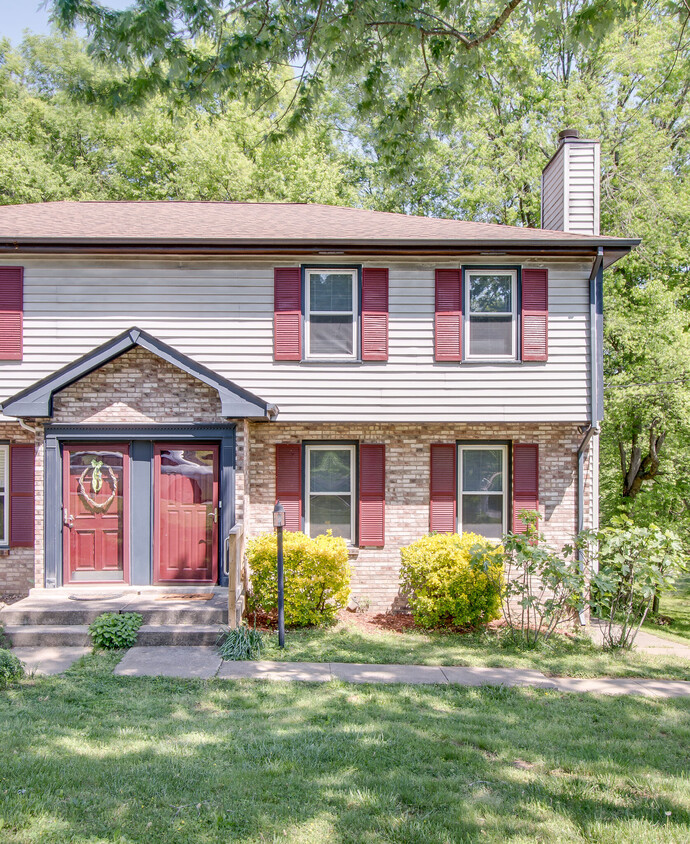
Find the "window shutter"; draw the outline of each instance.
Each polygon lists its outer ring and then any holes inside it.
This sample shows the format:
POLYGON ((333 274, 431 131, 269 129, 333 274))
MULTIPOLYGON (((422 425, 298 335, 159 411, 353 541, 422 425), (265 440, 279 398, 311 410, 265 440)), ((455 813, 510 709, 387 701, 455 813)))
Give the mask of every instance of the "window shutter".
POLYGON ((522 510, 538 510, 539 504, 538 486, 539 482, 538 466, 539 462, 539 447, 535 444, 514 444, 513 449, 513 533, 523 533, 527 530, 525 525, 518 515, 522 510))
POLYGON ((23 267, 0 267, 0 360, 22 360, 23 354, 23 267))
POLYGON ((389 281, 387 268, 378 269, 364 268, 362 272, 361 335, 361 347, 362 361, 386 361, 388 357, 388 320, 389 298, 389 281))
POLYGON ((435 276, 435 361, 462 361, 462 279, 460 270, 444 269, 437 269, 435 276))
POLYGON ((297 532, 302 530, 302 450, 300 444, 276 444, 276 497, 281 503, 285 510, 285 527, 288 531, 297 532))
POLYGON ((274 268, 274 360, 300 361, 302 356, 301 268, 297 267, 274 268))
POLYGON ((455 444, 432 444, 430 448, 431 452, 430 481, 430 532, 453 533, 456 531, 457 464, 455 444))
POLYGON ((11 445, 10 450, 10 545, 14 547, 32 547, 34 543, 35 508, 34 501, 34 470, 35 450, 33 445, 11 445))
POLYGON ((522 274, 522 304, 521 333, 522 361, 546 361, 548 357, 548 271, 544 269, 523 269, 522 274))
POLYGON ((361 444, 359 450, 359 546, 384 546, 385 542, 385 446, 376 444, 361 444))

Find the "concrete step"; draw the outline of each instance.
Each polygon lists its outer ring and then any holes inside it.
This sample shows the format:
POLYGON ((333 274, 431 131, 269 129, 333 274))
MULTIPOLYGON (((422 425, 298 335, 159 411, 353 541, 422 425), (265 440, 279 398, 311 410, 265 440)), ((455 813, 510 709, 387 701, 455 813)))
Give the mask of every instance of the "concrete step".
POLYGON ((0 612, 0 623, 7 627, 26 625, 30 626, 47 625, 58 626, 87 625, 104 612, 135 611, 142 615, 145 624, 162 625, 218 625, 227 623, 227 607, 209 606, 204 605, 160 607, 108 607, 51 607, 15 608, 12 604, 0 612))
MULTIPOLYGON (((91 642, 87 625, 72 624, 68 625, 6 625, 4 629, 5 635, 12 647, 89 646, 91 642)), ((172 645, 215 645, 219 631, 219 624, 144 624, 138 631, 137 645, 161 646, 172 645)))

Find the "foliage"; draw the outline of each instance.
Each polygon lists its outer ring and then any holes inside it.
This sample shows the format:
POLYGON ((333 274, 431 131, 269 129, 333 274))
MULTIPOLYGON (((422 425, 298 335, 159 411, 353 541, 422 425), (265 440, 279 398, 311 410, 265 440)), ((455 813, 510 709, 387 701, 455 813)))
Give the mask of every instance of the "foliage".
POLYGON ((462 534, 433 534, 422 537, 401 550, 401 586, 408 598, 415 623, 424 628, 453 628, 474 627, 499 617, 502 568, 500 547, 473 533, 462 534))
POLYGON ((0 648, 0 689, 3 689, 19 681, 24 675, 24 669, 20 660, 13 654, 9 650, 0 648))
POLYGON ((138 631, 143 622, 142 616, 135 612, 126 612, 118 613, 108 612, 100 615, 90 624, 88 628, 94 647, 109 650, 128 648, 133 646, 136 642, 138 631))
POLYGON ((342 156, 335 150, 329 127, 315 123, 293 134, 289 141, 265 143, 270 123, 270 111, 257 112, 239 103, 231 91, 204 107, 175 103, 161 95, 134 109, 112 113, 97 102, 86 101, 78 95, 88 87, 105 84, 119 75, 112 65, 99 65, 87 56, 85 44, 76 38, 28 36, 17 51, 0 40, 0 200, 3 204, 63 200, 203 200, 312 202, 350 204, 355 196, 342 171, 342 156))
POLYGON ((223 660, 233 661, 242 660, 252 660, 260 658, 261 654, 265 644, 262 633, 245 625, 234 628, 223 627, 218 635, 217 646, 223 660))
POLYGON ((683 567, 683 550, 679 537, 669 529, 663 530, 655 526, 636 526, 630 519, 617 519, 615 524, 596 534, 598 570, 592 573, 592 607, 594 614, 603 621, 602 631, 605 648, 630 648, 647 616, 655 596, 672 589, 675 579, 683 567))
MULTIPOLYGON (((350 569, 347 545, 343 538, 333 536, 329 533, 312 538, 300 532, 284 532, 284 590, 285 622, 287 626, 303 626, 324 624, 333 620, 337 612, 346 605, 349 597, 350 569)), ((269 533, 247 542, 247 558, 251 574, 250 609, 260 608, 269 613, 277 610, 278 591, 277 574, 277 538, 275 533, 269 533)))
POLYGON ((503 538, 504 554, 505 585, 501 592, 504 616, 513 634, 530 646, 549 640, 559 625, 571 620, 575 611, 584 608, 586 589, 586 582, 582 567, 572 559, 572 547, 566 546, 558 552, 548 545, 538 526, 539 514, 533 511, 521 511, 520 516, 526 527, 524 534, 510 533, 503 538))

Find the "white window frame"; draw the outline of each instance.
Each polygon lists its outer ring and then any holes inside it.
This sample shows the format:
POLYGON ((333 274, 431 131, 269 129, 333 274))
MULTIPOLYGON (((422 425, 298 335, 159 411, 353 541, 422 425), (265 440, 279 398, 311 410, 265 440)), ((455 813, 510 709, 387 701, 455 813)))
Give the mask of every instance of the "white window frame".
POLYGON ((304 355, 306 360, 321 360, 350 361, 359 359, 358 338, 358 270, 353 268, 323 268, 313 267, 305 269, 305 346, 304 355), (352 354, 311 354, 311 334, 310 330, 311 316, 342 316, 351 315, 352 321, 352 354), (312 274, 322 275, 327 274, 350 275, 352 280, 351 290, 352 294, 352 311, 311 311, 310 293, 311 289, 310 278, 312 274))
MULTIPOLYGON (((501 492, 503 498, 501 535, 505 534, 508 529, 508 507, 510 479, 508 472, 508 443, 477 442, 469 444, 458 444, 457 449, 457 533, 463 533, 462 515, 463 511, 462 500, 464 495, 497 495, 498 491, 486 491, 468 490, 466 493, 463 489, 463 459, 465 451, 475 451, 500 450, 502 454, 502 472, 503 488, 501 492)), ((501 542, 493 538, 486 538, 492 541, 501 542)))
POLYGON ((330 443, 305 445, 305 466, 304 470, 305 480, 305 535, 311 536, 310 530, 311 524, 311 495, 350 495, 351 503, 350 536, 346 541, 349 545, 355 545, 355 536, 356 488, 356 458, 357 446, 344 444, 330 443), (326 492, 310 493, 310 468, 311 464, 310 457, 312 451, 332 451, 335 450, 350 451, 350 491, 326 492))
POLYGON ((9 444, 1 444, 0 449, 5 453, 5 459, 4 463, 5 467, 4 478, 4 492, 0 491, 0 497, 4 496, 4 518, 2 528, 3 532, 0 538, 0 547, 9 547, 9 521, 10 499, 10 492, 9 488, 10 480, 10 448, 9 444))
POLYGON ((498 361, 516 361, 518 353, 517 332, 517 270, 513 269, 487 268, 476 267, 476 268, 465 269, 464 286, 463 320, 464 324, 463 338, 464 342, 464 359, 469 360, 498 361), (470 354, 471 315, 470 310, 470 290, 472 277, 486 275, 511 275, 511 300, 512 310, 508 312, 479 312, 476 316, 511 316, 512 353, 508 355, 504 355, 470 354))

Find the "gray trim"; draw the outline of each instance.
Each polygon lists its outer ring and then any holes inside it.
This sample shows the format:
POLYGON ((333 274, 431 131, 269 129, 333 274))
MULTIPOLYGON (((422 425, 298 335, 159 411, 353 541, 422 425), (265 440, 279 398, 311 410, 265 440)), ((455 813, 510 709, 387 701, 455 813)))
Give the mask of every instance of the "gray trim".
POLYGON ((221 586, 227 586, 227 576, 223 575, 221 562, 224 539, 235 524, 235 504, 236 428, 234 424, 219 425, 141 426, 96 425, 72 426, 46 425, 45 436, 45 586, 50 589, 62 585, 62 541, 63 475, 61 442, 79 441, 88 442, 130 442, 130 585, 147 585, 153 583, 153 443, 167 441, 212 441, 219 443, 219 497, 220 511, 218 560, 219 582, 221 586))
POLYGON ((603 249, 600 248, 589 278, 590 336, 590 423, 594 426, 598 425, 603 419, 603 257, 603 249))
POLYGON ((221 402, 221 413, 228 418, 246 418, 256 420, 266 420, 277 414, 275 407, 143 331, 133 327, 104 344, 5 401, 2 405, 2 412, 6 415, 16 417, 46 418, 52 416, 52 404, 53 394, 80 379, 136 346, 141 347, 216 390, 221 402))

